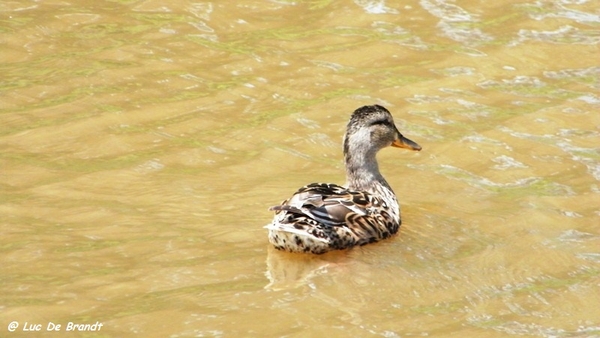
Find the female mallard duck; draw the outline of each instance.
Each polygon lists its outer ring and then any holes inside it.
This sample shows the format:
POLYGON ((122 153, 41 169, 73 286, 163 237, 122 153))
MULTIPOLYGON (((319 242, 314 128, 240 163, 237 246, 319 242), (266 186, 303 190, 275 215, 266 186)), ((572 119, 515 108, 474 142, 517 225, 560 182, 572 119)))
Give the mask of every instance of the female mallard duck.
POLYGON ((420 151, 422 147, 403 136, 396 127, 389 111, 380 105, 363 106, 354 112, 348 124, 343 144, 346 172, 346 182, 344 186, 324 183, 313 183, 301 188, 289 199, 276 206, 270 208, 275 214, 273 221, 265 227, 269 230, 269 240, 277 249, 293 252, 308 252, 320 254, 333 250, 343 249, 374 242, 387 238, 397 232, 401 223, 399 206, 395 194, 380 172, 376 158, 377 151, 390 146, 420 151))

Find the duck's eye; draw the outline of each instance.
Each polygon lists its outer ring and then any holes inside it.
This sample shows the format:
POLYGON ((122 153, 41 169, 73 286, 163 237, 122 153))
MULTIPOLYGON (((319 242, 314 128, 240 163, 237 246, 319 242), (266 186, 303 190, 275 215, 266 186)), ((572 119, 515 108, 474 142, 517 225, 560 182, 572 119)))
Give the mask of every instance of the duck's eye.
POLYGON ((385 119, 382 119, 374 121, 370 124, 373 126, 374 125, 387 125, 390 123, 385 119))

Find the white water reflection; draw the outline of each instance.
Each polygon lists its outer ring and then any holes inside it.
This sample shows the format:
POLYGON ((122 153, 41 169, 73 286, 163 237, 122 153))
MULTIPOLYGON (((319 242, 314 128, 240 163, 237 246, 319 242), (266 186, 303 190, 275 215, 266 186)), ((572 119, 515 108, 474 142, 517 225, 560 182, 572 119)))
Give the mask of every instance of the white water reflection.
POLYGON ((470 13, 459 6, 444 0, 420 0, 421 6, 433 15, 441 19, 437 26, 443 33, 446 36, 458 42, 470 45, 476 45, 493 40, 492 36, 475 27, 474 24, 478 22, 477 15, 470 13))
POLYGON ((559 44, 576 44, 595 45, 600 43, 600 31, 591 32, 574 27, 570 25, 564 25, 554 30, 548 30, 544 31, 529 29, 521 29, 518 33, 519 38, 509 43, 510 46, 515 46, 530 40, 559 44))
POLYGON ((373 14, 397 14, 399 13, 396 9, 388 7, 385 3, 385 0, 353 0, 354 3, 362 8, 366 13, 373 14))
POLYGON ((528 7, 533 9, 529 13, 530 17, 536 20, 544 20, 548 18, 560 18, 569 19, 581 23, 600 23, 600 15, 569 8, 565 5, 580 5, 590 2, 588 1, 566 1, 562 0, 560 1, 537 1, 531 4, 525 5, 528 7))

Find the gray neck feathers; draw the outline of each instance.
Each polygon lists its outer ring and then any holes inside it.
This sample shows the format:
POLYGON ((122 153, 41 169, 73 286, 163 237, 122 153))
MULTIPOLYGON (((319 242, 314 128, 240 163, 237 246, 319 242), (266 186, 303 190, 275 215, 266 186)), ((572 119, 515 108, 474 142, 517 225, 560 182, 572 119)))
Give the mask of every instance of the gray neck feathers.
POLYGON ((344 150, 346 170, 346 181, 345 186, 352 190, 356 190, 373 192, 377 189, 376 185, 381 185, 392 191, 391 188, 379 171, 376 155, 379 150, 370 141, 369 130, 359 130, 351 135, 346 134, 344 138, 344 150), (363 135, 360 133, 368 133, 363 135))

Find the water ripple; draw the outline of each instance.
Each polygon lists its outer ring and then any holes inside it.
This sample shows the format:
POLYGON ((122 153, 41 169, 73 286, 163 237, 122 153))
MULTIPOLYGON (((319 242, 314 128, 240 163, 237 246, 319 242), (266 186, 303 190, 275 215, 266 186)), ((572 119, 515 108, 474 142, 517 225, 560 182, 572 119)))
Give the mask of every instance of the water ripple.
POLYGON ((537 1, 530 5, 529 6, 536 9, 528 15, 535 20, 543 20, 547 18, 560 18, 569 19, 579 23, 587 23, 591 24, 596 23, 600 23, 600 15, 571 9, 563 5, 564 1, 537 1))
POLYGON ((568 25, 564 25, 555 30, 547 30, 543 31, 530 29, 521 29, 518 33, 519 38, 509 43, 510 46, 514 46, 529 40, 546 42, 556 44, 578 44, 595 45, 600 43, 600 31, 581 30, 581 29, 568 25))
POLYGON ((366 13, 373 14, 398 14, 399 12, 395 9, 389 7, 385 5, 385 0, 353 0, 354 3, 362 8, 366 13))
POLYGON ((548 179, 539 177, 528 177, 517 179, 513 182, 501 183, 495 182, 485 177, 477 175, 466 170, 455 167, 451 165, 442 164, 434 171, 446 177, 464 182, 471 186, 496 192, 510 191, 515 189, 519 189, 520 193, 527 195, 533 194, 547 196, 570 196, 575 195, 574 191, 569 187, 565 185, 550 181, 548 179))
MULTIPOLYGON (((493 40, 492 36, 475 27, 475 24, 478 20, 475 15, 470 13, 459 6, 442 0, 435 1, 421 0, 420 5, 431 14, 441 19, 438 24, 438 28, 441 29, 446 36, 458 42, 473 44, 480 44, 480 43, 493 40)), ((482 54, 481 52, 472 50, 471 53, 482 54)))

